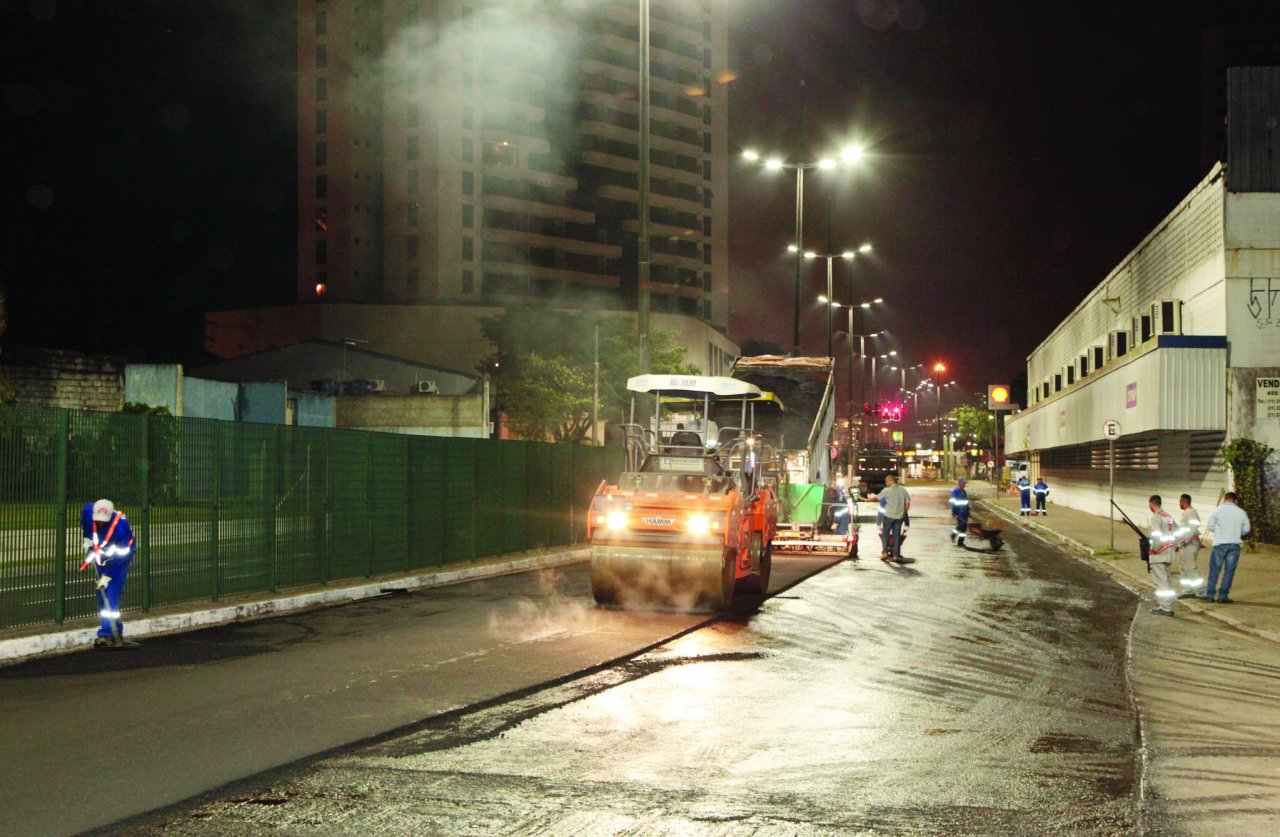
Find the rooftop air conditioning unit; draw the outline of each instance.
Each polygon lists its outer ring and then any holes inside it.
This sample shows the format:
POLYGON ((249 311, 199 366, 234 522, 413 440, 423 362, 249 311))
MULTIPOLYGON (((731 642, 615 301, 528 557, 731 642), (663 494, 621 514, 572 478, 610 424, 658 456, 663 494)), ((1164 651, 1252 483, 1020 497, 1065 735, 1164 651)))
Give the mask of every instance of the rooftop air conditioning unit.
POLYGON ((1129 343, 1129 332, 1124 330, 1117 330, 1109 333, 1107 356, 1109 360, 1114 360, 1124 356, 1128 353, 1129 343))
POLYGON ((437 382, 433 380, 426 380, 422 381, 418 381, 416 387, 417 394, 439 394, 437 382))
POLYGON ((370 392, 386 392, 386 385, 385 380, 379 379, 370 381, 370 392))

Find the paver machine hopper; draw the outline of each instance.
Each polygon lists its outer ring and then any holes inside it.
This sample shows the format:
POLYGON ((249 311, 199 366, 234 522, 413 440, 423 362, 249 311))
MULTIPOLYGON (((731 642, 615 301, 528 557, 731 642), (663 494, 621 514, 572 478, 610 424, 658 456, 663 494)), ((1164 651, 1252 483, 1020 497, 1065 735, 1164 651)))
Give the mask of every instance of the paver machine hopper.
POLYGON ((730 606, 736 589, 766 593, 771 569, 771 547, 777 521, 777 501, 773 486, 767 483, 751 429, 752 403, 763 395, 756 386, 729 377, 649 374, 630 378, 627 385, 632 394, 631 422, 622 426, 625 433, 625 464, 616 485, 601 481, 589 509, 588 535, 591 546, 591 587, 596 602, 605 605, 721 610, 730 606), (653 415, 645 425, 636 423, 637 399, 644 399, 653 415), (725 409, 736 405, 736 416, 725 409))
POLYGON ((824 357, 786 357, 770 356, 740 357, 733 366, 731 376, 772 392, 787 408, 771 412, 757 411, 755 430, 761 441, 776 450, 781 464, 778 473, 779 521, 773 549, 777 552, 857 558, 858 539, 857 513, 852 485, 841 495, 842 482, 831 469, 835 422, 833 359, 824 357))

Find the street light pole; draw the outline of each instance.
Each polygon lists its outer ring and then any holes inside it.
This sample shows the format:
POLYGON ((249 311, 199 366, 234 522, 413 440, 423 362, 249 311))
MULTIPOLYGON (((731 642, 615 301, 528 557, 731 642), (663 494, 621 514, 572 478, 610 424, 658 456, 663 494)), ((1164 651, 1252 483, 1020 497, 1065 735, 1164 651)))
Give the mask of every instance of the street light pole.
POLYGON ((796 167, 796 190, 795 235, 796 256, 794 286, 793 339, 792 357, 799 357, 801 353, 801 330, 800 323, 801 301, 801 272, 804 255, 803 250, 803 204, 805 167, 800 165, 796 167))
MULTIPOLYGON (((807 170, 817 168, 826 170, 836 168, 839 163, 852 164, 862 159, 863 152, 860 146, 849 146, 841 152, 839 162, 834 158, 823 158, 815 162, 788 163, 777 157, 770 158, 764 164, 767 169, 772 170, 790 169, 796 172, 795 238, 794 243, 796 258, 794 277, 793 342, 792 349, 793 356, 799 356, 801 351, 801 281, 802 263, 805 256, 803 244, 804 176, 807 170)), ((753 163, 761 160, 758 152, 749 149, 743 152, 744 158, 753 163)))
POLYGON ((650 290, 649 284, 650 262, 649 225, 650 177, 650 0, 639 0, 639 139, 638 146, 639 166, 638 201, 639 223, 638 239, 637 312, 639 373, 646 374, 650 371, 650 290))

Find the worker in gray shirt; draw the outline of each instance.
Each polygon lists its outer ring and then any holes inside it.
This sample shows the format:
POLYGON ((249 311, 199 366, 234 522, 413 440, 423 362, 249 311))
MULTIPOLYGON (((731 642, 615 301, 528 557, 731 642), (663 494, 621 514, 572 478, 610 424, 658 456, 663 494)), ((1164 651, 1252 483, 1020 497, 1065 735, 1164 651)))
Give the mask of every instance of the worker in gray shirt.
POLYGON ((1214 544, 1210 554, 1209 573, 1203 598, 1207 601, 1215 601, 1215 590, 1217 595, 1216 602, 1223 604, 1234 603, 1229 594, 1240 555, 1242 539, 1251 531, 1248 515, 1238 506, 1236 492, 1227 492, 1224 496, 1224 502, 1209 517, 1204 530, 1212 535, 1214 544), (1219 573, 1222 581, 1219 587, 1219 573))
POLYGON ((883 523, 881 531, 882 545, 881 560, 906 563, 911 559, 903 559, 901 553, 902 527, 910 506, 910 496, 906 489, 898 485, 896 475, 887 475, 886 480, 886 488, 879 494, 883 505, 883 523))

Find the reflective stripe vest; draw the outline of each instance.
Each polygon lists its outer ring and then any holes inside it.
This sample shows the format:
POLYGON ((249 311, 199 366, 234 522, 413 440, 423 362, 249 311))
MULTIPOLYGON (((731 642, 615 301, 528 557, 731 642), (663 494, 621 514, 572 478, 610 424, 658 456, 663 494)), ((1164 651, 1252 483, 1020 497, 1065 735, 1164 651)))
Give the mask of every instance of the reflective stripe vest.
POLYGON ((1151 544, 1150 554, 1157 556, 1176 544, 1177 540, 1175 536, 1175 524, 1173 518, 1166 512, 1161 509, 1152 513, 1150 538, 1151 544))

